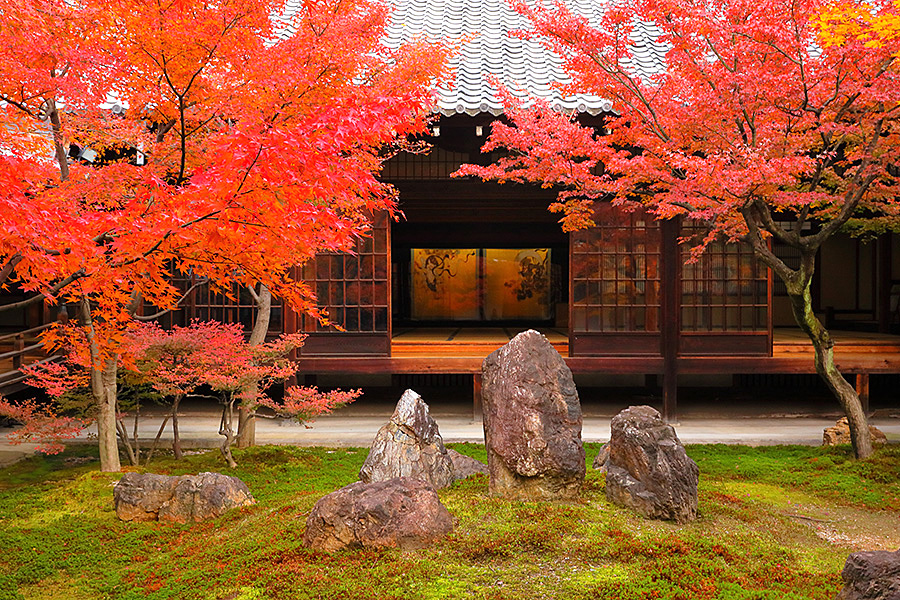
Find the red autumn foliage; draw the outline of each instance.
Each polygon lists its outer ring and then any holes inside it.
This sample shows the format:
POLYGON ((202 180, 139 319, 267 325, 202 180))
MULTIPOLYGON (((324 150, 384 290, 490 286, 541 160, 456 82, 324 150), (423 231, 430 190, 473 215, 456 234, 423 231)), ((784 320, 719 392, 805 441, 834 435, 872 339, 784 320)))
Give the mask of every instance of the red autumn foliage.
MULTIPOLYGON (((317 313, 310 288, 291 277, 296 267, 319 251, 347 249, 367 228, 371 211, 395 211, 394 190, 376 179, 385 146, 399 144, 423 128, 433 101, 431 84, 441 76, 445 50, 424 40, 393 50, 381 45, 389 5, 381 0, 312 0, 301 3, 263 0, 217 3, 189 0, 166 3, 112 0, 0 0, 0 231, 0 284, 14 282, 28 293, 80 306, 81 338, 87 338, 92 392, 96 397, 102 470, 119 470, 114 428, 116 364, 135 311, 142 301, 164 309, 177 307, 181 294, 170 283, 171 272, 208 278, 214 291, 262 284, 294 308, 317 313)), ((69 345, 67 328, 47 341, 69 345)))
POLYGON ((283 402, 278 402, 268 398, 260 398, 257 403, 274 411, 277 416, 294 419, 302 423, 307 423, 319 415, 326 414, 338 408, 355 400, 362 394, 362 390, 358 389, 345 391, 341 390, 334 390, 327 392, 321 392, 315 387, 296 386, 287 389, 283 402))
MULTIPOLYGON (((226 414, 236 401, 252 410, 261 405, 270 408, 278 418, 291 418, 303 423, 353 401, 361 395, 361 390, 319 392, 315 387, 288 387, 282 402, 273 399, 265 393, 274 384, 287 380, 296 373, 297 366, 289 357, 292 351, 302 345, 305 334, 283 335, 268 343, 252 345, 246 341, 241 325, 212 322, 194 322, 187 326, 165 330, 153 322, 133 325, 122 344, 120 365, 131 370, 133 378, 148 384, 158 393, 171 401, 176 456, 180 454, 177 425, 178 405, 183 398, 206 385, 219 395, 226 414)), ((13 440, 35 440, 56 452, 62 449, 60 440, 75 437, 91 420, 59 416, 53 407, 39 405, 33 401, 11 404, 0 399, 0 415, 11 417, 24 425, 10 434, 13 440)), ((84 342, 72 348, 63 363, 46 363, 26 369, 31 385, 42 388, 51 396, 58 398, 85 385, 88 381, 86 363, 89 358, 84 342)))
MULTIPOLYGON (((596 201, 609 201, 626 209, 642 207, 661 219, 685 218, 709 227, 698 253, 712 240, 744 241, 785 285, 797 323, 814 344, 817 370, 849 416, 856 455, 865 457, 872 451, 865 417, 854 388, 845 381, 833 362, 833 339, 812 311, 810 288, 817 251, 828 238, 844 228, 881 231, 898 226, 900 186, 895 166, 900 162, 900 84, 897 67, 900 39, 889 36, 875 45, 864 35, 821 35, 833 5, 826 0, 642 0, 607 4, 598 24, 572 13, 562 0, 549 3, 514 0, 514 8, 529 20, 531 27, 521 35, 535 37, 560 56, 569 79, 562 92, 588 94, 611 100, 613 112, 604 122, 604 132, 578 126, 574 116, 557 113, 544 101, 527 108, 507 94, 509 125, 496 123, 484 151, 502 148, 510 151, 491 167, 466 166, 459 172, 497 180, 537 182, 562 189, 553 210, 561 211, 566 231, 589 226, 596 201), (795 250, 801 266, 791 267, 772 251, 771 239, 795 250), (657 65, 656 73, 641 75, 635 65, 657 65)), ((890 0, 850 0, 837 4, 849 14, 895 15, 897 6, 890 0)))
POLYGON ((13 404, 0 397, 0 416, 14 420, 20 425, 8 434, 7 439, 14 445, 29 442, 37 442, 36 451, 47 454, 56 454, 65 449, 64 441, 76 438, 90 424, 89 420, 69 417, 59 416, 52 407, 42 405, 33 400, 18 401, 13 404))

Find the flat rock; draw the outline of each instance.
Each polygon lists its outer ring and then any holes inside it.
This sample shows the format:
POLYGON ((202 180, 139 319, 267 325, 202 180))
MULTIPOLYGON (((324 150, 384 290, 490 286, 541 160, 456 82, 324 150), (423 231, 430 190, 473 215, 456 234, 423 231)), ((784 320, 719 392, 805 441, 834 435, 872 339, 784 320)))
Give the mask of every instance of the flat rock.
POLYGON ((398 402, 389 422, 378 431, 366 459, 359 473, 360 480, 364 482, 384 481, 399 477, 409 477, 422 480, 439 489, 448 486, 454 482, 453 464, 440 435, 438 426, 429 413, 428 406, 414 390, 406 390, 398 402))
POLYGON ((849 555, 841 574, 844 581, 845 586, 838 596, 838 600, 900 600, 900 550, 895 552, 881 551, 860 552, 849 555))
MULTIPOLYGON (((824 430, 823 435, 823 446, 832 446, 842 444, 851 444, 849 423, 847 417, 843 417, 837 421, 835 425, 824 430)), ((886 444, 887 440, 886 435, 874 426, 869 426, 869 430, 871 435, 873 444, 886 444)))
POLYGON ((451 460, 453 467, 453 475, 455 481, 465 479, 479 473, 488 474, 488 467, 482 462, 476 459, 458 452, 452 449, 448 449, 447 452, 451 460))
POLYGON ((176 486, 182 478, 148 473, 144 474, 128 472, 114 486, 114 500, 117 517, 125 521, 156 521, 161 507, 172 498, 176 486))
POLYGON ((531 329, 520 334, 485 359, 482 368, 483 421, 487 451, 491 493, 514 499, 533 500, 577 497, 580 493, 585 475, 585 452, 581 441, 582 415, 578 394, 569 369, 560 355, 540 333, 531 329))
POLYGON ((308 515, 303 543, 314 549, 331 552, 345 548, 398 548, 402 550, 413 550, 429 546, 453 530, 453 518, 440 501, 434 488, 421 480, 409 478, 396 478, 391 480, 369 483, 355 482, 321 498, 308 515))
POLYGON ((217 473, 201 473, 197 475, 171 476, 154 474, 126 473, 114 487, 114 499, 117 516, 124 521, 165 521, 182 523, 197 522, 217 517, 234 508, 253 504, 254 500, 247 486, 238 478, 217 473))
POLYGON ((614 504, 630 508, 648 518, 672 520, 682 524, 697 518, 697 493, 699 470, 695 462, 688 457, 673 427, 663 421, 658 411, 648 406, 635 406, 624 410, 612 419, 606 480, 606 496, 614 504))

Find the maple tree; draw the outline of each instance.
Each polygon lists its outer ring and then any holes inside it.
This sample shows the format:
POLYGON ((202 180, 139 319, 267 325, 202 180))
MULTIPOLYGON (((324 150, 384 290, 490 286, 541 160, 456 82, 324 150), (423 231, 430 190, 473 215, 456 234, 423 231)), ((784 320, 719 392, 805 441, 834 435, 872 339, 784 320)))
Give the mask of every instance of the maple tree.
POLYGON ((300 334, 283 335, 270 342, 252 344, 245 340, 240 324, 206 323, 201 325, 214 334, 205 338, 203 345, 203 383, 218 394, 223 407, 218 433, 225 437, 220 448, 224 459, 232 468, 236 466, 231 450, 238 433, 235 429, 235 409, 241 407, 256 418, 256 408, 263 406, 270 408, 277 418, 291 418, 305 422, 354 400, 361 395, 361 390, 320 392, 315 388, 296 386, 289 387, 282 402, 275 401, 265 393, 273 384, 285 381, 296 373, 297 365, 289 357, 290 353, 301 345, 306 335, 300 334))
POLYGON ((215 322, 194 322, 186 327, 174 327, 168 332, 155 323, 146 323, 134 328, 121 354, 159 394, 172 399, 172 410, 157 434, 157 441, 168 419, 173 423, 173 449, 177 459, 181 454, 177 423, 177 406, 185 396, 196 393, 203 386, 209 386, 224 407, 218 433, 224 437, 220 452, 231 467, 237 466, 230 449, 238 437, 234 427, 236 407, 256 418, 256 409, 261 406, 269 408, 276 418, 291 418, 305 423, 361 396, 361 390, 319 392, 316 388, 293 386, 288 388, 282 401, 275 400, 265 393, 271 386, 295 375, 298 366, 289 358, 292 351, 302 345, 305 334, 285 334, 269 342, 245 339, 241 325, 215 322))
MULTIPOLYGON (((263 0, 212 3, 190 0, 159 4, 139 1, 0 0, 0 261, 0 285, 15 284, 34 295, 5 309, 47 299, 79 306, 79 325, 89 358, 90 385, 96 404, 102 471, 120 470, 116 438, 116 377, 121 346, 143 303, 170 310, 178 305, 182 294, 169 281, 170 274, 190 274, 207 279, 214 290, 228 290, 232 285, 263 286, 295 308, 317 314, 310 289, 290 276, 293 268, 319 251, 345 249, 367 228, 371 211, 394 210, 394 189, 376 180, 382 148, 422 129, 433 99, 431 87, 443 68, 444 49, 422 41, 391 50, 381 45, 389 7, 380 0, 310 0, 295 5, 263 0)), ((63 328, 48 335, 47 344, 67 344, 63 328)))
MULTIPOLYGON (((205 382, 207 373, 213 364, 212 357, 222 344, 218 340, 220 334, 224 333, 216 323, 197 322, 185 327, 174 327, 167 332, 154 322, 140 324, 131 330, 119 354, 128 358, 135 373, 163 397, 171 401, 170 410, 159 428, 150 457, 167 424, 171 421, 173 440, 172 449, 176 460, 183 456, 178 425, 178 410, 185 397, 197 391, 205 382)), ((243 337, 237 332, 243 342, 243 337)))
MULTIPOLYGON (((563 212, 562 226, 569 231, 590 226, 595 202, 607 200, 626 209, 642 206, 659 219, 685 218, 708 225, 708 232, 696 251, 714 240, 745 241, 785 285, 796 321, 814 344, 816 369, 848 415, 855 454, 863 458, 873 451, 859 396, 834 365, 832 337, 812 310, 811 286, 816 254, 823 243, 852 220, 870 227, 882 220, 895 220, 900 208, 895 167, 900 146, 897 116, 900 87, 896 71, 897 39, 886 38, 878 45, 850 35, 835 44, 821 38, 819 25, 828 6, 821 0, 742 0, 698 1, 643 0, 609 4, 596 28, 558 1, 548 5, 518 0, 513 6, 530 21, 531 28, 520 35, 536 37, 560 56, 571 81, 562 87, 563 93, 588 93, 612 101, 614 113, 605 124, 609 135, 579 126, 573 116, 555 112, 545 101, 526 107, 506 92, 510 125, 496 123, 484 151, 505 147, 507 155, 489 167, 466 166, 459 173, 501 180, 538 182, 563 188, 552 210, 563 212), (635 46, 635 29, 639 25, 656 37, 659 72, 642 79, 634 66, 655 49, 635 46), (771 251, 772 239, 795 250, 800 259, 795 268, 771 251)), ((841 4, 874 13, 895 10, 889 2, 852 0, 841 4)))
MULTIPOLYGON (((119 349, 119 373, 135 387, 145 385, 172 404, 144 461, 149 462, 168 423, 172 422, 173 450, 176 459, 182 457, 178 425, 178 406, 186 396, 210 397, 200 393, 203 387, 209 388, 224 407, 218 434, 225 436, 220 451, 230 466, 237 466, 230 450, 237 437, 234 427, 235 408, 242 408, 254 416, 293 419, 303 424, 356 399, 362 394, 360 390, 319 392, 315 387, 292 386, 286 390, 283 400, 276 400, 265 393, 273 384, 285 381, 296 373, 297 365, 289 357, 292 351, 302 345, 305 334, 285 334, 272 341, 255 343, 246 339, 241 325, 196 321, 187 326, 165 330, 154 322, 138 324, 131 328, 119 349), (274 415, 256 415, 257 407, 267 407, 274 415)), ((0 400, 0 414, 21 422, 24 426, 13 431, 12 442, 37 441, 41 452, 59 452, 63 447, 61 441, 78 436, 96 417, 96 407, 80 401, 85 388, 90 382, 90 356, 87 343, 73 344, 62 363, 46 362, 25 368, 30 385, 43 389, 65 407, 78 409, 78 417, 61 416, 54 408, 31 401, 14 404, 0 400)), ((128 439, 123 412, 116 414, 116 426, 132 465, 138 465, 141 458, 137 433, 140 402, 134 402, 135 431, 133 439, 128 439)), ((71 324, 72 331, 63 337, 76 341, 83 331, 71 324)))
POLYGON ((827 45, 842 45, 851 39, 859 41, 870 47, 883 47, 889 44, 897 44, 900 40, 900 0, 895 0, 891 3, 883 3, 872 5, 863 5, 839 1, 824 5, 819 16, 819 26, 823 43, 827 45))

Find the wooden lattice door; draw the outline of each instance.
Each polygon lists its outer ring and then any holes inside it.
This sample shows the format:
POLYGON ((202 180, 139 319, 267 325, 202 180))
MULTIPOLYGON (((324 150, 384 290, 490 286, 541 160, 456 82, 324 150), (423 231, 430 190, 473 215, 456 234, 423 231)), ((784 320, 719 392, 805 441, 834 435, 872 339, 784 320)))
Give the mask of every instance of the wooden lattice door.
POLYGON ((327 312, 329 320, 341 328, 321 324, 318 320, 307 315, 299 315, 299 330, 309 334, 300 355, 342 354, 389 355, 391 330, 390 291, 390 263, 389 218, 385 212, 375 216, 370 234, 360 239, 352 253, 320 253, 303 268, 303 279, 309 283, 315 292, 320 307, 327 312))

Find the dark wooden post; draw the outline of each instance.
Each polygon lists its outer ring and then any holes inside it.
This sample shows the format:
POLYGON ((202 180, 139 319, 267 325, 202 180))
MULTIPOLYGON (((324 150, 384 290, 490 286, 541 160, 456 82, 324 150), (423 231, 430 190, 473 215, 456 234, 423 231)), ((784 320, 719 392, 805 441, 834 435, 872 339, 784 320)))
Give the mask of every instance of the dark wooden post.
POLYGON ((680 253, 677 239, 680 227, 679 219, 661 221, 662 246, 661 259, 662 290, 661 323, 661 351, 664 363, 662 388, 663 396, 663 419, 667 422, 673 423, 677 421, 677 378, 678 374, 677 363, 679 342, 680 322, 679 308, 680 304, 680 253))
POLYGON ((878 332, 883 333, 889 333, 892 319, 891 308, 892 268, 892 234, 882 234, 877 241, 877 254, 876 291, 877 295, 876 306, 876 311, 878 323, 878 332))
POLYGON ((473 373, 473 421, 477 421, 483 419, 482 390, 482 373, 473 373))
POLYGON ((24 335, 20 333, 15 336, 13 346, 13 350, 19 354, 13 355, 12 362, 13 369, 20 369, 23 364, 23 358, 25 343, 24 335))
POLYGON ((869 373, 858 373, 856 376, 856 391, 859 397, 864 413, 868 414, 869 410, 869 373))

